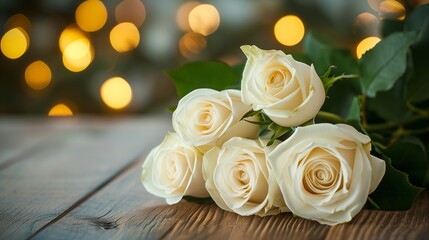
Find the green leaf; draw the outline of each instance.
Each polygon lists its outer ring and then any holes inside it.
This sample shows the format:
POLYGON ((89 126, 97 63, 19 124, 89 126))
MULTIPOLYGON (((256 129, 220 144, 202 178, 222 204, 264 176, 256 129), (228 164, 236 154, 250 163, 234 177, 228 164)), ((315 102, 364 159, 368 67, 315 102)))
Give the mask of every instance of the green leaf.
POLYGON ((405 71, 407 64, 406 58, 409 47, 414 41, 417 35, 416 32, 407 32, 403 33, 395 33, 390 35, 381 41, 372 49, 366 52, 359 61, 359 66, 363 91, 368 97, 375 97, 378 91, 383 91, 391 89, 394 84, 405 71))
POLYGON ((333 84, 339 80, 349 78, 355 78, 360 77, 356 74, 351 74, 347 75, 343 74, 339 76, 334 76, 336 75, 330 76, 331 69, 336 68, 335 66, 330 66, 326 72, 325 73, 325 74, 320 77, 324 86, 326 94, 329 90, 333 85, 333 84))
POLYGON ((183 197, 183 199, 189 202, 194 202, 203 204, 212 203, 214 202, 212 198, 208 197, 209 198, 200 198, 187 195, 183 197))
POLYGON ((423 189, 412 185, 408 180, 407 174, 397 170, 392 166, 390 158, 384 155, 382 156, 386 163, 386 171, 384 176, 382 180, 376 190, 368 196, 380 207, 381 210, 408 210, 412 205, 419 194, 423 189))
POLYGON ((317 37, 311 32, 306 35, 304 42, 304 51, 307 56, 314 65, 319 75, 323 74, 331 65, 335 64, 337 68, 333 69, 333 75, 340 75, 345 73, 350 74, 355 74, 359 73, 357 63, 355 59, 349 51, 341 49, 336 48, 328 43, 327 41, 324 41, 317 37))
POLYGON ((404 82, 400 78, 395 84, 393 88, 387 91, 382 91, 378 92, 375 98, 367 98, 367 108, 377 114, 381 118, 385 120, 392 121, 401 121, 406 119, 411 116, 411 112, 408 108, 404 99, 404 82))
POLYGON ((169 106, 167 109, 172 112, 174 112, 176 110, 177 106, 169 106))
POLYGON ((267 128, 273 132, 272 136, 270 140, 267 144, 267 146, 269 146, 273 144, 275 140, 281 137, 291 130, 291 128, 289 127, 283 127, 273 122, 267 128))
POLYGON ((381 31, 382 35, 384 38, 396 32, 402 32, 404 27, 404 21, 400 20, 387 19, 383 19, 381 22, 381 31))
POLYGON ((352 101, 349 108, 349 111, 346 118, 346 123, 352 126, 356 129, 366 134, 368 133, 366 131, 361 124, 361 98, 358 96, 352 100, 352 101))
POLYGON ((248 118, 259 114, 263 111, 262 110, 254 111, 253 109, 244 114, 242 118, 240 119, 242 120, 246 118, 248 118))
POLYGON ((427 57, 429 54, 429 20, 426 20, 421 27, 422 29, 419 34, 417 38, 415 43, 411 47, 411 52, 412 56, 413 68, 408 69, 413 73, 407 85, 406 90, 407 97, 408 101, 415 103, 421 102, 425 101, 429 99, 429 83, 428 79, 429 73, 429 69, 427 66, 427 57))
POLYGON ((422 29, 422 28, 425 24, 425 22, 429 20, 429 4, 425 4, 415 9, 409 14, 405 20, 404 27, 406 31, 422 29))
POLYGON ((176 86, 177 93, 179 97, 183 97, 190 92, 198 88, 209 88, 221 91, 239 85, 241 78, 241 72, 223 63, 214 61, 202 61, 198 62, 192 62, 184 65, 175 70, 167 71, 167 74, 173 79, 176 86))
POLYGON ((402 171, 408 174, 410 178, 410 182, 418 186, 423 186, 425 181, 425 177, 427 166, 427 157, 425 147, 422 141, 415 137, 407 137, 402 139, 394 145, 388 147, 384 152, 392 161, 392 165, 397 169, 402 171))

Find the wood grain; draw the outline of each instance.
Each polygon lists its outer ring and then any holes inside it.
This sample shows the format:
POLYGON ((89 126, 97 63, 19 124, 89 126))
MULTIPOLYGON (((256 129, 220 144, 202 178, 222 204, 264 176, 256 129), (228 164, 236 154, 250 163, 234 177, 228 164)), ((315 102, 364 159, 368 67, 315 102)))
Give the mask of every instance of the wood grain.
POLYGON ((53 142, 47 142, 15 163, 0 171, 0 239, 22 239, 30 236, 41 228, 66 212, 77 203, 91 195, 124 168, 134 161, 141 153, 146 152, 161 141, 170 124, 168 119, 148 118, 135 120, 115 119, 106 121, 102 120, 78 119, 62 120, 60 125, 66 125, 71 130, 53 142))
POLYGON ((244 237, 252 239, 298 238, 303 239, 316 239, 326 235, 329 230, 328 226, 321 225, 315 222, 294 217, 290 214, 284 214, 276 216, 262 218, 257 216, 243 217, 233 213, 227 212, 219 208, 214 204, 200 204, 183 201, 175 205, 166 205, 164 200, 153 196, 146 192, 140 182, 141 162, 107 186, 63 218, 46 228, 34 237, 34 239, 57 239, 63 236, 74 239, 108 239, 112 238, 133 239, 240 239, 244 237))
POLYGON ((364 210, 354 218, 352 222, 331 227, 297 217, 293 217, 290 213, 267 217, 261 217, 255 216, 245 217, 222 210, 214 204, 200 204, 183 201, 175 205, 166 205, 164 200, 153 196, 145 191, 139 180, 141 172, 140 162, 106 186, 96 194, 58 221, 49 226, 34 237, 34 239, 57 239, 65 236, 69 239, 194 239, 425 239, 429 236, 428 213, 429 195, 428 191, 424 192, 410 211, 400 211, 392 212, 364 210))
MULTIPOLYGON (((140 119, 71 119, 58 121, 44 120, 34 122, 18 121, 7 126, 16 125, 10 130, 0 123, 0 132, 20 132, 10 144, 2 138, 1 143, 5 142, 16 151, 0 171, 0 239, 203 239, 429 239, 429 190, 425 191, 410 210, 389 212, 369 210, 363 210, 349 223, 331 227, 297 217, 289 213, 267 217, 250 216, 244 217, 220 209, 214 204, 200 204, 183 201, 175 205, 167 205, 164 200, 147 193, 140 182, 141 165, 149 150, 160 142, 170 125, 170 118, 155 117, 140 119), (25 139, 27 131, 31 139, 25 139)), ((5 144, 0 149, 7 149, 5 144)))

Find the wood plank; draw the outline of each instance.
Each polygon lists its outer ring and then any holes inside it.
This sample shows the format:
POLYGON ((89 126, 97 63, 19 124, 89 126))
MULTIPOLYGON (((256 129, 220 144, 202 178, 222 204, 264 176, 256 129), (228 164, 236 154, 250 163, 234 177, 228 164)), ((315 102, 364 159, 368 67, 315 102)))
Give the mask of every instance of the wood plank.
POLYGON ((48 128, 52 129, 52 126, 47 124, 44 120, 36 118, 30 120, 21 118, 11 117, 1 117, 0 122, 0 169, 6 168, 6 165, 10 165, 10 162, 34 148, 37 148, 37 144, 42 144, 45 139, 51 136, 60 134, 59 131, 67 130, 64 128, 55 129, 58 131, 48 131, 48 128))
POLYGON ((425 190, 419 197, 409 211, 390 211, 364 210, 348 224, 335 226, 330 229, 327 236, 327 239, 332 239, 336 238, 343 239, 387 239, 391 238, 398 239, 429 239, 429 190, 425 190))
MULTIPOLYGON (((53 125, 60 125, 59 128, 69 128, 68 133, 52 142, 47 142, 21 160, 0 172, 0 239, 18 239, 27 238, 44 226, 65 212, 76 203, 85 199, 111 179, 115 175, 134 161, 141 153, 146 152, 161 141, 163 136, 171 124, 169 118, 152 117, 139 119, 112 119, 108 120, 94 119, 66 119, 49 123, 53 125)), ((48 127, 48 131, 52 129, 48 127)))
POLYGON ((44 229, 33 238, 36 239, 108 239, 112 238, 125 239, 384 239, 388 238, 429 239, 428 224, 429 192, 427 191, 421 196, 411 210, 391 212, 364 210, 353 219, 351 223, 331 227, 297 217, 293 217, 290 213, 261 218, 256 216, 244 217, 220 209, 214 204, 204 204, 192 203, 183 201, 175 205, 167 205, 164 200, 151 195, 145 191, 140 182, 141 166, 142 160, 134 166, 85 202, 58 221, 44 229))
POLYGON ((168 205, 161 199, 147 193, 140 182, 141 166, 142 160, 129 171, 107 186, 74 210, 36 235, 33 239, 108 239, 112 238, 131 239, 209 239, 240 239, 244 237, 252 239, 294 238, 305 239, 317 239, 326 235, 329 230, 328 226, 321 225, 315 222, 293 217, 290 213, 276 216, 262 218, 257 216, 243 217, 233 213, 223 211, 214 204, 200 204, 183 201, 175 205, 168 205))

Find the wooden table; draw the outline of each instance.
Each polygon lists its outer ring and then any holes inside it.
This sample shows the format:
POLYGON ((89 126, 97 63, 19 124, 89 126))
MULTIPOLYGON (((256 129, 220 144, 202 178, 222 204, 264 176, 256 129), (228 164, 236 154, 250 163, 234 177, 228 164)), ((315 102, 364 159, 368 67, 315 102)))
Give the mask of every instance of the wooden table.
POLYGON ((244 217, 221 210, 214 204, 203 204, 184 202, 170 206, 163 200, 147 193, 140 182, 141 166, 145 156, 154 146, 158 145, 171 125, 169 116, 149 116, 136 118, 96 118, 92 117, 68 118, 24 118, 4 117, 0 118, 0 239, 159 239, 373 239, 429 239, 429 194, 426 190, 410 210, 389 212, 364 210, 349 223, 331 227, 285 214, 269 217, 244 217))

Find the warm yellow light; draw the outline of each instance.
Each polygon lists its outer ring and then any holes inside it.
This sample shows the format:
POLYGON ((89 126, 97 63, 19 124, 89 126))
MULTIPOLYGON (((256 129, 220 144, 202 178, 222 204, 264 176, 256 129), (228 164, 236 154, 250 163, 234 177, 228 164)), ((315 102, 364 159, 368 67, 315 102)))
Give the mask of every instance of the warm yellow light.
POLYGON ((30 20, 24 15, 20 13, 12 16, 5 22, 4 27, 5 30, 9 30, 17 27, 21 27, 23 29, 27 32, 30 30, 31 24, 30 20))
POLYGON ((379 23, 379 21, 377 17, 372 14, 368 12, 364 12, 360 14, 355 18, 355 27, 361 27, 359 28, 365 27, 371 25, 375 25, 379 23))
POLYGON ((197 33, 191 32, 189 32, 184 35, 179 41, 179 50, 182 55, 186 58, 191 59, 191 58, 199 53, 206 48, 206 44, 207 44, 206 38, 202 35, 197 33))
POLYGON ((220 16, 217 10, 213 5, 207 4, 202 4, 193 8, 189 14, 189 24, 193 32, 199 33, 205 36, 207 36, 215 32, 219 26, 220 22, 220 16))
POLYGON ((380 38, 376 37, 369 37, 364 39, 357 45, 356 50, 356 54, 358 59, 360 59, 364 53, 374 47, 380 40, 380 38))
POLYGON ((103 102, 109 107, 113 109, 122 109, 126 107, 131 102, 132 98, 132 90, 130 86, 127 81, 120 77, 114 77, 105 81, 102 85, 100 89, 100 94, 103 102))
POLYGON ((274 34, 277 40, 278 41, 282 44, 288 46, 293 46, 299 43, 303 39, 305 32, 305 28, 303 23, 300 18, 294 15, 288 15, 283 17, 277 21, 274 27, 274 34))
POLYGON ((193 1, 188 1, 190 2, 184 2, 178 9, 176 15, 176 20, 178 27, 182 30, 186 32, 188 32, 192 30, 189 24, 189 15, 192 10, 192 9, 201 4, 201 3, 193 1))
POLYGON ((379 6, 380 15, 385 18, 396 19, 401 20, 405 19, 405 8, 400 2, 393 0, 384 0, 386 1, 382 1, 379 6))
POLYGON ((26 68, 25 73, 25 80, 28 86, 36 90, 40 90, 48 86, 51 81, 51 71, 48 65, 42 61, 40 60, 39 60, 32 63, 26 68))
POLYGON ((116 20, 118 23, 125 22, 130 22, 134 24, 135 26, 140 27, 143 23, 145 19, 146 13, 145 8, 143 4, 140 0, 123 0, 123 1, 119 3, 115 9, 115 16, 116 20))
POLYGON ((1 40, 1 50, 3 54, 7 57, 11 59, 16 59, 22 56, 27 50, 29 46, 29 39, 28 35, 25 30, 20 27, 17 27, 10 30, 4 34, 1 40))
POLYGON ((51 109, 48 114, 48 116, 72 116, 73 114, 73 113, 69 107, 64 104, 60 103, 51 108, 51 109))
POLYGON ((69 25, 71 26, 66 27, 62 32, 59 39, 59 45, 61 52, 64 52, 65 48, 71 43, 74 41, 81 39, 88 39, 88 37, 85 32, 84 32, 77 27, 73 25, 69 25))
POLYGON ((107 18, 107 12, 106 8, 102 2, 98 0, 86 0, 80 4, 76 10, 75 15, 77 25, 83 30, 88 32, 92 32, 96 31, 100 29, 105 25, 107 18))
POLYGON ((137 47, 139 43, 140 39, 140 35, 138 30, 134 24, 128 22, 124 22, 117 25, 111 30, 110 35, 110 41, 112 46, 116 51, 121 52, 126 52, 131 50, 137 47))
POLYGON ((62 58, 64 66, 69 70, 73 72, 78 72, 82 71, 88 67, 92 61, 94 56, 94 51, 88 39, 82 38, 72 42, 65 47, 63 54, 63 58, 62 58))

